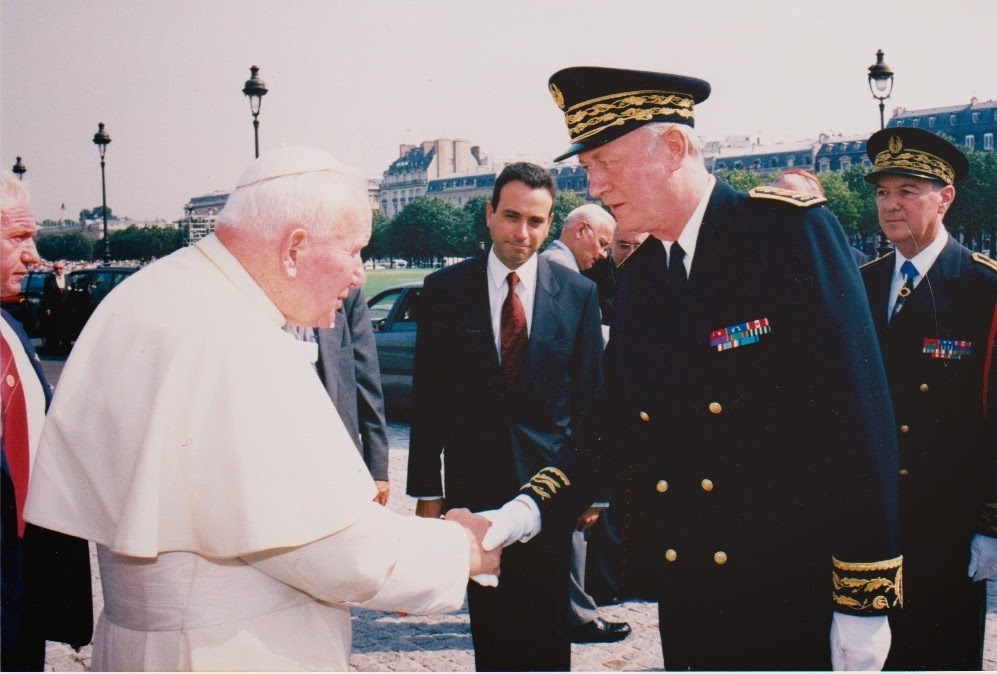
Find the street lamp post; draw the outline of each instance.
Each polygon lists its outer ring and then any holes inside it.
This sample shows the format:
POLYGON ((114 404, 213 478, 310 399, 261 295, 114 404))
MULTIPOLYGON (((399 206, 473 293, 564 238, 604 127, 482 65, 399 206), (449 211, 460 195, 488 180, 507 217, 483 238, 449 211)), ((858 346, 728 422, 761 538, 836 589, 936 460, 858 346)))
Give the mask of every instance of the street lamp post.
POLYGON ((105 266, 110 265, 110 253, 108 233, 107 216, 106 184, 105 179, 105 154, 107 145, 111 142, 111 139, 104 129, 105 125, 101 122, 98 126, 98 130, 93 139, 93 143, 98 146, 100 157, 102 192, 103 237, 104 241, 103 263, 105 266))
POLYGON ((27 172, 26 168, 22 162, 22 158, 17 155, 15 164, 12 168, 12 172, 16 174, 19 180, 23 180, 23 174, 27 172))
POLYGON ((251 68, 251 78, 246 81, 242 91, 249 99, 251 111, 253 118, 255 149, 255 157, 259 158, 259 139, 258 134, 259 124, 258 117, 261 105, 262 97, 267 94, 268 90, 263 81, 258 77, 259 67, 253 65, 251 68))
MULTIPOLYGON (((873 98, 879 101, 880 121, 880 129, 885 129, 885 100, 890 98, 894 82, 894 73, 884 61, 884 53, 881 49, 876 52, 877 62, 868 68, 868 82, 873 98)), ((884 233, 880 231, 877 253, 881 257, 887 254, 891 248, 890 244, 884 233)))

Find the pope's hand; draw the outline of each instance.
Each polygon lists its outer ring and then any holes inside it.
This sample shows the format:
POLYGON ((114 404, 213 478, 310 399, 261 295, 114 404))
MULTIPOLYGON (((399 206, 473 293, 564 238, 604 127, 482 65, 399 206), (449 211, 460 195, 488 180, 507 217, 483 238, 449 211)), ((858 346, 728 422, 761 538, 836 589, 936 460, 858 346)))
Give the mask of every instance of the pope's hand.
POLYGON ((975 534, 971 542, 970 559, 968 570, 968 575, 975 581, 997 577, 997 538, 981 534, 975 534))
POLYGON ((484 550, 490 550, 500 547, 506 547, 518 541, 524 542, 536 534, 534 515, 529 508, 521 499, 526 497, 518 497, 496 510, 484 511, 479 514, 491 521, 492 525, 484 539, 483 544, 484 550))
POLYGON ((484 586, 496 586, 498 582, 501 549, 493 550, 486 550, 482 548, 482 541, 491 524, 488 520, 481 516, 472 513, 465 508, 449 510, 446 515, 447 520, 456 522, 464 526, 469 539, 470 553, 470 567, 469 574, 473 580, 484 586))
POLYGON ((374 482, 377 489, 377 493, 374 498, 374 501, 383 506, 387 504, 390 494, 390 482, 386 480, 375 480, 374 482))
POLYGON ((833 615, 830 634, 832 668, 836 671, 878 671, 883 669, 891 644, 891 632, 886 615, 868 616, 858 616, 836 612, 833 615))

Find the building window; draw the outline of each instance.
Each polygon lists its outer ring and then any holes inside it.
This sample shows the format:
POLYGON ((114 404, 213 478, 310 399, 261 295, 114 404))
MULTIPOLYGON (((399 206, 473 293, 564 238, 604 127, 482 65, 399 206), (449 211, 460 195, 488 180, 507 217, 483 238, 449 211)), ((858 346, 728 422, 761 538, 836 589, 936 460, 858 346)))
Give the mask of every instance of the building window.
POLYGON ((841 158, 839 166, 842 171, 849 169, 851 166, 851 158, 846 156, 841 158))
POLYGON ((980 115, 979 112, 973 112, 972 115, 972 123, 978 123, 980 115))
POLYGON ((779 162, 778 158, 772 158, 770 161, 770 167, 774 168, 779 166, 779 162))
POLYGON ((974 151, 975 143, 975 135, 966 135, 964 144, 967 150, 974 151))
POLYGON ((793 167, 795 164, 795 157, 791 156, 787 158, 787 167, 793 167))
POLYGON ((898 127, 903 127, 904 125, 904 120, 897 120, 896 125, 898 127))
POLYGON ((988 151, 993 150, 993 133, 985 133, 983 139, 983 150, 988 151))
POLYGON ((931 115, 928 119, 928 126, 930 127, 934 127, 935 125, 936 117, 931 115))
POLYGON ((820 159, 818 163, 818 172, 822 173, 830 171, 830 160, 826 157, 820 159))
POLYGON ((870 166, 872 165, 872 161, 870 160, 868 156, 863 156, 862 159, 862 164, 865 166, 870 166))
POLYGON ((949 122, 950 126, 952 126, 956 125, 956 122, 957 118, 955 114, 953 114, 949 116, 949 122))
POLYGON ((920 118, 914 118, 912 121, 912 126, 915 127, 919 127, 920 118))

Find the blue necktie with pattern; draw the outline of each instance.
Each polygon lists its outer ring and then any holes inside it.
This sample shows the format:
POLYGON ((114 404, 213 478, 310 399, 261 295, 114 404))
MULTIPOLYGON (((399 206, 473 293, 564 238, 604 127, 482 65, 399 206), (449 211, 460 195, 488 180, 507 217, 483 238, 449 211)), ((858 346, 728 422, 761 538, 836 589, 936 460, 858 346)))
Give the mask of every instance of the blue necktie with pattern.
POLYGON ((903 276, 903 283, 898 293, 890 319, 895 318, 902 308, 907 298, 910 294, 913 288, 913 284, 919 273, 910 260, 904 262, 900 269, 903 276))

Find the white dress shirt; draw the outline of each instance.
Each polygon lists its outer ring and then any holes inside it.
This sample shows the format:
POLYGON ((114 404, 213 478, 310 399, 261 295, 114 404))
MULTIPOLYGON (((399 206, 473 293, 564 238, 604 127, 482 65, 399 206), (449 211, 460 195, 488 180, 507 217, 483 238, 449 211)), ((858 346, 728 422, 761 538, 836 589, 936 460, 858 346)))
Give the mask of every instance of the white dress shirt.
POLYGON ((507 280, 507 275, 515 270, 520 280, 515 289, 524 308, 528 335, 530 335, 537 277, 538 262, 536 254, 532 255, 526 262, 517 269, 510 269, 496 257, 493 246, 489 253, 487 263, 487 270, 490 310, 496 349, 501 361, 501 314, 502 306, 507 296, 509 286, 507 280))
MULTIPOLYGON (((946 229, 942 226, 933 241, 910 260, 918 271, 918 276, 912 280, 911 291, 922 281, 946 245, 948 237, 946 229)), ((891 318, 898 294, 903 284, 903 275, 901 271, 902 265, 909 260, 896 250, 894 272, 888 297, 887 318, 891 318)))

